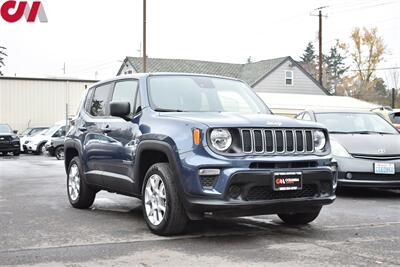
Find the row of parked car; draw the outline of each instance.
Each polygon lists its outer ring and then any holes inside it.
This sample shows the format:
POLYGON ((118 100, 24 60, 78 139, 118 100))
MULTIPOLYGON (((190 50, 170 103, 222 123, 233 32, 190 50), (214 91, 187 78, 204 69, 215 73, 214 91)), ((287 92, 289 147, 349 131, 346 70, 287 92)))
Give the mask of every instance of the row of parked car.
POLYGON ((32 153, 37 155, 46 154, 53 156, 60 160, 64 159, 64 142, 66 131, 66 126, 65 121, 56 123, 53 127, 29 127, 20 134, 16 131, 11 129, 10 125, 4 124, 0 124, 0 152, 4 155, 11 153, 15 156, 19 156, 22 153, 32 153))

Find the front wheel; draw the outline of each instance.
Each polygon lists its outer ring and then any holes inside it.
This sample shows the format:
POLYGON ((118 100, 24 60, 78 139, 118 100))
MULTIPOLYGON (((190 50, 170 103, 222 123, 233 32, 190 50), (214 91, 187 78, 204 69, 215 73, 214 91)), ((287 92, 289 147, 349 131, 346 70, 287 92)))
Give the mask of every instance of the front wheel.
POLYGON ((172 235, 181 233, 185 230, 188 220, 182 204, 179 198, 176 182, 169 164, 165 163, 158 163, 150 167, 146 174, 143 185, 142 192, 142 200, 143 212, 147 225, 153 233, 160 235, 172 235))
POLYGON ((279 218, 287 224, 294 225, 304 225, 309 223, 315 220, 318 216, 320 212, 321 208, 318 208, 313 211, 304 213, 292 213, 278 214, 279 218))
POLYGON ((71 161, 69 165, 67 179, 67 190, 69 201, 72 206, 76 208, 83 209, 89 208, 93 204, 96 194, 96 192, 87 185, 83 178, 83 172, 79 158, 80 157, 74 157, 71 161))
POLYGON ((63 160, 64 158, 64 147, 62 146, 60 146, 56 148, 54 153, 56 158, 59 160, 63 160))

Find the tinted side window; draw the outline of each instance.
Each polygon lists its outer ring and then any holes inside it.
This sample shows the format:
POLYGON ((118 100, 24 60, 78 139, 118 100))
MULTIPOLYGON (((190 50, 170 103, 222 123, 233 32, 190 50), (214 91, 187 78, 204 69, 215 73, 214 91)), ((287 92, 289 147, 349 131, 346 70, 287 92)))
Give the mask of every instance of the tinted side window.
POLYGON ((54 133, 52 137, 65 137, 66 133, 66 127, 64 126, 62 127, 58 130, 58 131, 54 133))
POLYGON ((88 89, 90 90, 87 94, 84 107, 87 112, 90 113, 91 105, 92 102, 91 102, 95 88, 90 88, 92 89, 88 89))
POLYGON ((94 116, 108 116, 109 114, 109 110, 108 106, 109 102, 109 96, 111 89, 111 84, 105 84, 107 85, 102 85, 96 88, 91 102, 90 110, 90 114, 94 116))
POLYGON ((130 115, 133 116, 135 112, 135 100, 137 93, 138 81, 134 80, 127 80, 125 81, 117 82, 115 85, 114 91, 112 99, 112 102, 129 102, 131 110, 130 115))

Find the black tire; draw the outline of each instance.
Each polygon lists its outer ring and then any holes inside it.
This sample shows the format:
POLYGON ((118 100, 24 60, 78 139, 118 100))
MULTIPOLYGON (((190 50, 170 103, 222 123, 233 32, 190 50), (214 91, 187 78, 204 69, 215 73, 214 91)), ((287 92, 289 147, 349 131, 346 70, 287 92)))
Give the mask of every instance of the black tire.
POLYGON ((14 151, 13 154, 15 156, 19 156, 20 155, 20 151, 14 151))
POLYGON ((55 157, 59 160, 63 160, 64 158, 64 148, 63 146, 59 146, 55 149, 54 153, 55 157))
POLYGON ((9 153, 7 152, 1 152, 2 155, 5 156, 9 153))
POLYGON ((84 175, 80 161, 79 157, 74 157, 71 161, 68 168, 67 179, 67 193, 70 204, 75 208, 82 209, 86 209, 90 207, 93 203, 95 199, 96 193, 97 192, 92 189, 86 184, 84 175), (79 182, 80 188, 79 193, 76 199, 72 197, 71 197, 69 188, 70 184, 70 173, 71 169, 73 166, 77 166, 79 175, 80 177, 80 184, 79 182))
POLYGON ((322 207, 318 207, 314 211, 305 213, 296 213, 282 214, 278 214, 279 218, 284 222, 287 224, 294 225, 304 225, 309 223, 315 220, 318 216, 320 212, 321 208, 322 207))
POLYGON ((43 148, 45 145, 45 143, 43 143, 38 146, 36 151, 34 151, 35 156, 36 155, 40 155, 43 154, 43 148))
POLYGON ((176 183, 174 176, 169 164, 165 163, 158 163, 151 166, 147 172, 143 183, 142 192, 142 204, 143 214, 147 225, 152 232, 158 235, 166 236, 179 234, 184 231, 188 222, 188 218, 185 211, 183 206, 180 200, 176 183), (155 174, 158 175, 161 179, 164 184, 166 200, 166 207, 165 211, 164 216, 160 224, 156 225, 150 222, 146 210, 145 200, 145 196, 146 184, 150 177, 155 174))

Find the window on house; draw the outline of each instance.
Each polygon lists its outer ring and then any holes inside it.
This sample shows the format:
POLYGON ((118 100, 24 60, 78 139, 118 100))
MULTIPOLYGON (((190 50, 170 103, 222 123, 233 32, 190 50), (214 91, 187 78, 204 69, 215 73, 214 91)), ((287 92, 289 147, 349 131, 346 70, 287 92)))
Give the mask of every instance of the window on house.
POLYGON ((285 71, 285 81, 286 85, 293 85, 293 71, 285 71))

